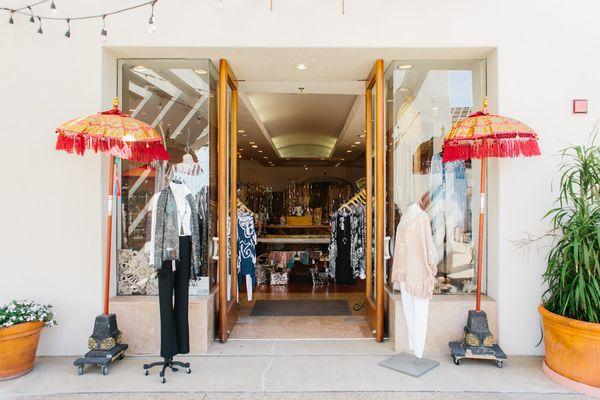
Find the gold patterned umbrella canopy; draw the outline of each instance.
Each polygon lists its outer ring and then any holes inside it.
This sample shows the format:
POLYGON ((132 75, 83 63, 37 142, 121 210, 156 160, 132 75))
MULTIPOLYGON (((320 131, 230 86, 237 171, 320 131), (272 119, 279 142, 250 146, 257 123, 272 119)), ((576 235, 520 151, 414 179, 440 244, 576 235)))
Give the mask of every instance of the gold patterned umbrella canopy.
POLYGON ((147 124, 122 113, 118 107, 118 98, 113 103, 113 109, 84 117, 77 118, 64 123, 56 129, 57 136, 56 149, 83 155, 86 150, 106 153, 119 158, 142 162, 149 162, 157 160, 168 160, 169 156, 163 144, 163 137, 153 128, 147 124))
POLYGON ((163 160, 168 160, 170 157, 164 146, 163 137, 149 125, 122 113, 119 109, 118 98, 114 98, 112 110, 70 120, 56 129, 57 136, 56 149, 83 155, 88 150, 110 154, 110 170, 109 175, 106 235, 106 252, 104 281, 104 314, 108 316, 109 308, 110 264, 111 256, 113 199, 119 195, 118 174, 115 170, 115 164, 119 158, 148 163, 152 161, 163 160))
POLYGON ((517 120, 502 116, 490 114, 487 109, 488 102, 486 97, 483 102, 483 109, 455 123, 444 139, 443 154, 443 162, 477 159, 481 159, 480 204, 480 210, 478 230, 477 274, 476 310, 481 311, 482 269, 482 263, 486 199, 486 158, 502 158, 523 156, 527 157, 540 155, 537 133, 527 125, 517 120))
POLYGON ((455 123, 444 139, 443 162, 474 159, 515 157, 522 156, 533 156, 540 155, 537 134, 527 125, 517 120, 502 116, 489 114, 487 110, 487 100, 484 100, 484 106, 483 110, 475 113, 466 118, 455 123))

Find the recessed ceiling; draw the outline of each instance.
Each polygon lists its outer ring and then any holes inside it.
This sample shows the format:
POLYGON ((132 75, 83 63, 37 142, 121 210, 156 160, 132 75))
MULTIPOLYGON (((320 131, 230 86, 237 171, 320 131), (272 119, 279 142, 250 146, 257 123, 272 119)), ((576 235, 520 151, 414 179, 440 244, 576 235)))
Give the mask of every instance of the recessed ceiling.
POLYGON ((281 158, 315 158, 330 157, 337 140, 355 100, 355 96, 349 95, 282 93, 250 93, 248 96, 259 117, 272 139, 274 145, 281 158))

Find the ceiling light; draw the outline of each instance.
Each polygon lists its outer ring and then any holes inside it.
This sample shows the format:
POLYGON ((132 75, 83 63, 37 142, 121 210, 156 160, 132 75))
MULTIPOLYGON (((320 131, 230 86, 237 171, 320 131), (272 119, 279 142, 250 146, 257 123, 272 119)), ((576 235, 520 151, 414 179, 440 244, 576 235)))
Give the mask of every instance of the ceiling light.
POLYGON ((246 130, 240 129, 236 132, 241 133, 245 133, 245 131, 246 130))
POLYGON ((402 64, 397 67, 397 68, 401 70, 408 70, 414 67, 413 66, 412 64, 402 64))
POLYGON ((263 156, 263 159, 268 159, 268 157, 267 156, 263 156))
POLYGON ((324 161, 326 159, 324 158, 320 158, 321 161, 324 161))
POLYGON ((240 136, 245 137, 249 136, 247 135, 249 134, 243 134, 240 136))
POLYGON ((255 145, 255 144, 250 147, 254 148, 258 148, 258 145, 255 145))
POLYGON ((356 147, 356 145, 354 144, 352 144, 351 147, 352 148, 356 147))
POLYGON ((200 68, 198 68, 193 70, 196 74, 200 75, 204 75, 208 73, 208 71, 204 69, 200 68))
POLYGON ((243 151, 244 149, 243 148, 239 148, 238 151, 243 151))
POLYGON ((254 141, 250 141, 250 142, 248 143, 252 145, 256 143, 254 141))
POLYGON ((308 69, 308 66, 304 64, 297 64, 296 67, 296 69, 300 70, 304 70, 308 69))
POLYGON ((350 150, 345 151, 348 153, 351 153, 353 151, 349 149, 350 150))
POLYGON ((257 150, 258 153, 263 153, 263 151, 261 150, 257 150))
POLYGON ((359 141, 354 142, 355 145, 358 145, 362 143, 359 141))

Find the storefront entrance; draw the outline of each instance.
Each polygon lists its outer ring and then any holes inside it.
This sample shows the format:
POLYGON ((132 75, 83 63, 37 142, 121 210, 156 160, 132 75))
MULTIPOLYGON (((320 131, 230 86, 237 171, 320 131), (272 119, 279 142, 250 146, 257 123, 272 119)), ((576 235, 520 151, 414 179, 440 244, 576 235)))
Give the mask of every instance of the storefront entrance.
MULTIPOLYGON (((430 313, 431 325, 439 332, 450 330, 459 336, 464 320, 441 324, 447 311, 465 314, 474 288, 473 215, 477 215, 477 202, 471 201, 480 167, 476 162, 442 166, 440 157, 443 135, 458 118, 464 117, 481 98, 485 84, 485 64, 481 60, 364 62, 338 80, 335 73, 319 67, 319 58, 309 64, 270 66, 256 59, 215 60, 120 59, 120 90, 125 110, 151 124, 165 136, 172 162, 144 165, 123 161, 121 169, 123 195, 120 206, 117 264, 118 296, 157 294, 156 277, 147 262, 149 198, 163 187, 174 169, 188 173, 190 189, 197 197, 202 233, 202 274, 190 283, 190 325, 197 328, 200 353, 207 351, 214 339, 224 342, 230 339, 374 339, 379 342, 388 337, 399 348, 406 336, 399 292, 393 276, 394 235, 401 215, 410 204, 417 204, 428 214, 439 259, 434 294, 467 295, 451 302, 434 295, 430 313), (308 68, 318 70, 310 75, 299 75, 308 68)), ((132 303, 116 299, 113 308, 121 311, 118 319, 129 330, 136 330, 136 320, 127 318, 132 303)), ((138 297, 147 304, 149 322, 157 312, 150 297, 138 297)), ((448 346, 446 336, 437 335, 433 346, 440 351, 448 346)), ((147 341, 138 348, 155 348, 147 341)), ((329 59, 328 69, 336 68, 329 59)))
MULTIPOLYGON (((295 282, 289 282, 291 275, 295 275, 300 266, 284 272, 269 271, 271 286, 259 285, 256 295, 264 308, 256 312, 256 299, 252 302, 252 284, 246 286, 249 301, 241 302, 245 316, 257 314, 259 319, 254 321, 260 328, 239 328, 235 336, 239 338, 256 338, 263 331, 282 331, 274 336, 289 337, 289 332, 296 332, 299 336, 315 334, 318 339, 333 331, 333 337, 348 335, 349 331, 356 330, 354 337, 374 336, 380 343, 384 338, 384 213, 385 208, 384 193, 384 65, 383 60, 377 60, 366 80, 364 109, 365 117, 364 130, 365 134, 364 187, 357 191, 364 203, 366 211, 364 248, 365 258, 365 269, 360 280, 353 279, 354 285, 344 288, 344 284, 329 283, 328 268, 320 270, 316 258, 312 258, 313 268, 308 268, 313 288, 306 288, 297 276, 295 282), (293 319, 294 315, 306 317, 318 317, 325 307, 337 301, 344 303, 341 310, 325 311, 327 317, 334 317, 337 312, 343 317, 351 309, 347 307, 352 304, 353 313, 348 314, 355 319, 347 323, 338 319, 323 320, 324 332, 314 329, 302 319, 293 319), (279 291, 286 299, 268 300, 278 297, 275 280, 279 274, 285 289, 279 291), (268 316, 289 317, 286 325, 282 320, 270 321, 268 316), (314 287, 327 284, 316 293, 314 287), (268 328, 271 323, 279 329, 268 328), (261 320, 261 313, 267 316, 261 320)), ((238 211, 254 212, 244 204, 238 204, 238 158, 242 157, 237 145, 238 125, 238 90, 236 78, 227 60, 221 59, 220 63, 218 111, 218 212, 220 216, 227 215, 233 228, 238 226, 238 211)), ((239 268, 231 268, 238 265, 238 229, 227 229, 227 218, 218 218, 218 255, 226 254, 229 247, 230 257, 218 257, 219 285, 219 338, 224 343, 233 332, 238 318, 241 286, 238 279, 239 268)), ((326 242, 331 233, 329 224, 322 224, 330 217, 323 218, 321 208, 317 217, 310 214, 316 210, 302 210, 303 215, 282 215, 282 219, 293 218, 294 223, 283 223, 278 226, 267 220, 270 229, 304 231, 308 234, 301 238, 297 235, 287 236, 298 244, 302 242, 309 243, 314 236, 309 234, 324 228, 326 242)), ((274 243, 283 244, 287 241, 280 235, 270 235, 274 243)), ((310 248, 322 254, 317 247, 310 248)), ((298 249, 294 257, 299 257, 298 249)))

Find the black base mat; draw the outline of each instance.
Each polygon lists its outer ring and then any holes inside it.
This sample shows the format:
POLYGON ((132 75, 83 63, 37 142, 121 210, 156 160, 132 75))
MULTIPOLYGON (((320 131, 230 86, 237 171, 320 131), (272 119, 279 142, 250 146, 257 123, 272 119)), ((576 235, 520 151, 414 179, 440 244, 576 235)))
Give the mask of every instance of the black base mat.
POLYGON ((346 316, 353 315, 346 300, 257 300, 250 315, 253 316, 279 316, 283 317, 288 316, 346 316))

